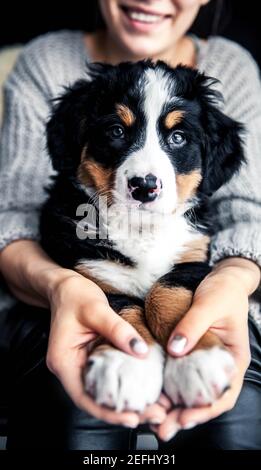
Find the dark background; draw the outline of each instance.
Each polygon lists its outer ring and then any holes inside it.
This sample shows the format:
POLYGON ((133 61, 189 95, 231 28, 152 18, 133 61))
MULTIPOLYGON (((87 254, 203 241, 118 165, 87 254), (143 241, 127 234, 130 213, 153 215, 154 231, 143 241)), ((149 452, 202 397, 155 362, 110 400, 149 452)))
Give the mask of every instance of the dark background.
MULTIPOLYGON (((13 2, 5 2, 5 8, 1 15, 0 42, 0 47, 5 45, 25 42, 38 35, 46 32, 65 28, 90 30, 93 22, 93 0, 76 1, 57 4, 58 2, 52 4, 44 2, 21 2, 16 6, 13 2)), ((208 6, 204 8, 192 29, 193 31, 203 37, 213 33, 217 33, 241 43, 244 47, 248 48, 261 67, 261 49, 260 2, 257 0, 223 0, 224 5, 220 13, 220 21, 215 21, 215 7, 218 0, 212 0, 208 6)))

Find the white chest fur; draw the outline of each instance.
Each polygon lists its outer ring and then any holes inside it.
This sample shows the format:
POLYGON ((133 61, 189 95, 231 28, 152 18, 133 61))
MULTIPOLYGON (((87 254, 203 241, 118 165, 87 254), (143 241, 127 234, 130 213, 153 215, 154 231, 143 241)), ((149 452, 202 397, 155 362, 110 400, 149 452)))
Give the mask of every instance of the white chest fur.
POLYGON ((147 213, 143 214, 142 223, 142 229, 140 229, 137 220, 131 220, 131 224, 127 223, 126 213, 120 212, 116 216, 114 211, 108 214, 108 219, 107 227, 109 239, 114 241, 114 249, 134 261, 134 266, 126 266, 121 263, 108 260, 97 260, 81 259, 80 264, 85 267, 93 277, 110 285, 129 295, 144 298, 151 286, 162 276, 168 272, 179 259, 181 254, 187 250, 186 245, 190 242, 201 237, 201 234, 189 226, 183 214, 165 215, 147 213))

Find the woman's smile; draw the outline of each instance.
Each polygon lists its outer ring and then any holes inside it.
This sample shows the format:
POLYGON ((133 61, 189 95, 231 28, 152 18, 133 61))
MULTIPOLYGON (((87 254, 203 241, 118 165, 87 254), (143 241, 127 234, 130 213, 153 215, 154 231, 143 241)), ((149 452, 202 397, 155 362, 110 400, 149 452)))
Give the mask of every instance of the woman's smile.
MULTIPOLYGON (((208 2, 208 0, 99 0, 99 4, 102 16, 107 26, 105 42, 107 50, 107 57, 103 60, 118 62, 112 57, 112 53, 117 49, 118 61, 129 60, 137 60, 147 57, 160 58, 170 62, 173 57, 178 58, 182 63, 184 55, 182 51, 184 43, 185 34, 191 26, 202 4, 208 2)), ((191 52, 191 44, 188 45, 192 56, 195 51, 191 52)), ((193 58, 188 60, 189 64, 193 64, 193 58)))
POLYGON ((120 7, 124 23, 129 30, 133 30, 135 32, 139 32, 143 33, 147 32, 154 31, 163 25, 172 20, 173 14, 169 13, 165 13, 149 9, 142 8, 139 6, 127 4, 121 4, 120 7))

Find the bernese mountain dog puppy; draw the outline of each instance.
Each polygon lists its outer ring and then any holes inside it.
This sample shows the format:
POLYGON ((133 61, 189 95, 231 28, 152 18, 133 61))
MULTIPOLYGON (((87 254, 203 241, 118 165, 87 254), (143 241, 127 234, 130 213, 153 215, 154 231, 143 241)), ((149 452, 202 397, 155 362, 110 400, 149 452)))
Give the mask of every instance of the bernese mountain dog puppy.
POLYGON ((242 126, 222 113, 218 104, 220 96, 215 87, 215 81, 196 70, 181 66, 172 68, 163 62, 146 60, 135 63, 122 63, 116 66, 101 64, 90 65, 86 79, 78 81, 59 98, 47 126, 48 147, 53 166, 57 173, 42 213, 41 223, 42 245, 48 254, 61 265, 75 270, 98 284, 106 294, 112 308, 133 325, 149 345, 149 355, 144 359, 136 358, 118 350, 101 337, 94 341, 84 376, 86 389, 98 403, 120 410, 142 410, 148 405, 156 402, 163 388, 175 405, 190 406, 209 404, 218 398, 229 385, 234 362, 232 357, 214 333, 207 332, 192 351, 183 358, 173 358, 166 354, 166 343, 174 327, 190 307, 194 291, 202 280, 211 270, 208 262, 211 213, 208 208, 209 198, 238 171, 244 159, 241 136, 242 126))

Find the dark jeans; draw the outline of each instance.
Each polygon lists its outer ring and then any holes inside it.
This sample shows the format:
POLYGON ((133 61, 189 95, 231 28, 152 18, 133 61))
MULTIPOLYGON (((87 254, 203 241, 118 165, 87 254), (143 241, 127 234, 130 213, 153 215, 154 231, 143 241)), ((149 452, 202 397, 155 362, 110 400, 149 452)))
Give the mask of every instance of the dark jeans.
MULTIPOLYGON (((48 370, 45 363, 45 356, 47 347, 49 316, 47 311, 20 304, 8 312, 2 312, 0 319, 0 372, 1 376, 0 409, 4 400, 8 402, 9 413, 7 449, 27 448, 99 450, 134 450, 138 431, 118 426, 110 425, 96 419, 77 409, 65 393, 58 381, 48 370)), ((159 451, 187 449, 261 449, 261 335, 252 320, 249 319, 249 330, 252 360, 246 374, 243 388, 236 405, 232 410, 209 422, 187 431, 181 431, 168 443, 158 442, 159 451)), ((147 425, 138 429, 150 432, 147 425)))

